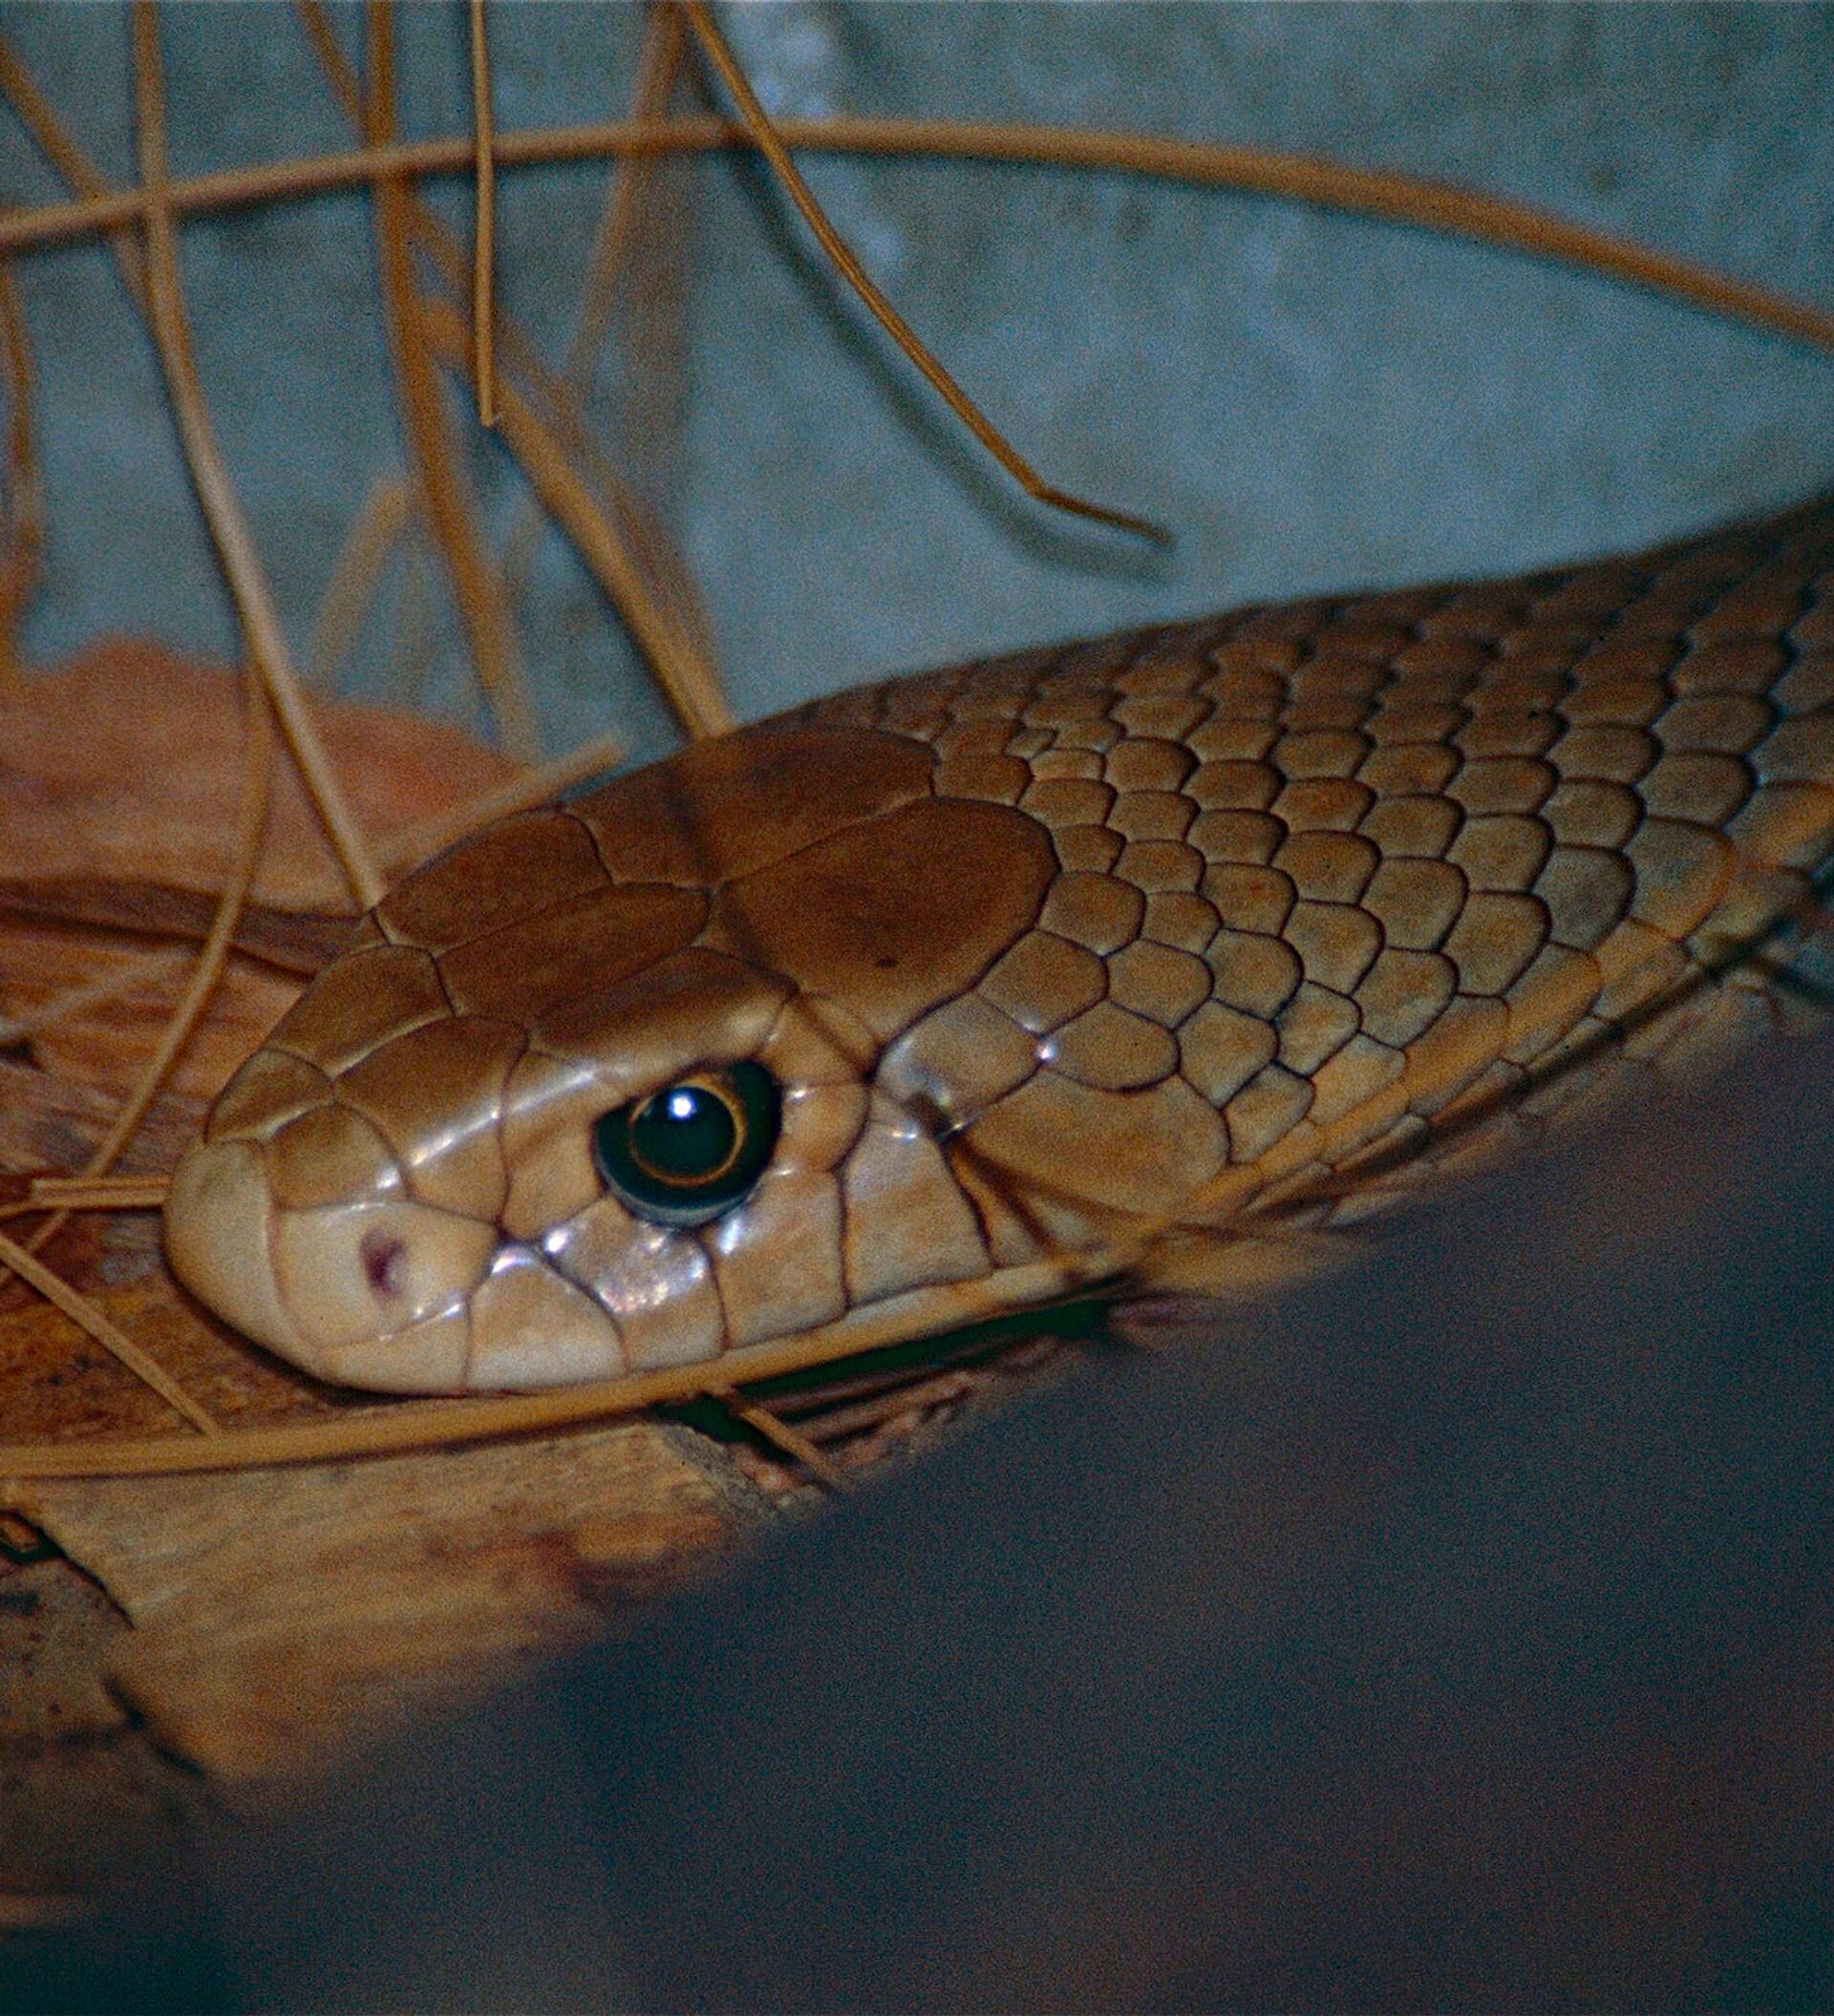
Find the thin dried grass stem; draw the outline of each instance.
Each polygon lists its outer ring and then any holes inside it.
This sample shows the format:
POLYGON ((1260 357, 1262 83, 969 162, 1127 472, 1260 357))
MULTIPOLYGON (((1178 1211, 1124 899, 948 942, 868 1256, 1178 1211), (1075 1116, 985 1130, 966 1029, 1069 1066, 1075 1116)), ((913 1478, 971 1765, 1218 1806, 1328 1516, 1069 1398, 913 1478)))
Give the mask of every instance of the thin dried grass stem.
POLYGON ((72 1287, 22 1245, 0 1233, 0 1264, 12 1271, 73 1321, 205 1436, 217 1441, 224 1435, 220 1423, 171 1376, 91 1301, 72 1287))
POLYGON ((907 1374, 888 1376, 883 1389, 855 1403, 830 1406, 820 1395, 812 1405, 820 1404, 820 1411, 806 1413, 809 1436, 819 1447, 870 1431, 902 1414, 924 1412, 952 1404, 975 1390, 975 1376, 964 1368, 953 1368, 927 1379, 912 1381, 907 1374))
POLYGON ((8 1047, 27 1040, 119 995, 143 982, 165 978, 190 955, 183 946, 166 945, 144 956, 124 962, 97 979, 64 992, 16 1015, 0 1016, 0 1047, 8 1047))
MULTIPOLYGON (((115 193, 76 143, 5 39, 0 36, 0 88, 41 153, 84 202, 107 203, 115 193)), ((131 300, 144 312, 147 303, 144 250, 134 228, 139 213, 103 227, 131 300)))
MULTIPOLYGON (((615 159, 585 271, 572 334, 553 391, 577 421, 582 412, 628 265, 644 202, 650 194, 651 156, 624 155, 615 159)), ((645 122, 664 116, 681 70, 685 42, 678 10, 668 0, 650 0, 628 117, 645 122)), ((546 520, 536 499, 527 495, 504 546, 504 573, 513 585, 524 584, 546 520)), ((705 623, 689 619, 685 623, 696 649, 711 667, 714 656, 705 623)), ((663 583, 671 601, 679 598, 677 584, 671 578, 663 583)), ((698 612, 698 591, 688 598, 698 612)))
POLYGON ((20 678, 16 642, 17 621, 40 573, 44 537, 43 499, 32 416, 33 374, 29 334, 17 283, 11 261, 0 261, 0 353, 8 398, 6 486, 0 557, 0 698, 18 694, 20 678))
MULTIPOLYGON (((373 186, 381 298, 403 418, 426 524, 443 559, 477 674, 507 753, 520 762, 533 763, 541 754, 534 711, 507 592, 480 531, 476 505, 432 364, 410 251, 415 201, 404 180, 381 175, 373 186)), ((358 101, 365 136, 378 145, 392 138, 395 117, 393 11, 386 0, 372 0, 367 11, 370 91, 358 101)))
POLYGON ((478 411, 480 424, 493 428, 496 422, 496 380, 494 326, 495 203, 494 119, 484 0, 470 0, 469 24, 475 157, 475 203, 473 315, 478 411))
POLYGON ((350 1459, 543 1432, 629 1412, 844 1359, 933 1329, 954 1327, 1085 1290, 1099 1277, 1097 1268, 1077 1263, 1052 1263, 1005 1271, 998 1276, 914 1293, 811 1330, 741 1349, 703 1365, 673 1367, 570 1389, 485 1398, 386 1405, 328 1420, 230 1432, 206 1446, 182 1436, 0 1446, 0 1477, 152 1475, 350 1459))
MULTIPOLYGON (((186 987, 169 1016, 160 1036, 81 1173, 87 1180, 105 1177, 134 1135, 219 987, 256 872, 271 797, 273 739, 266 697, 251 680, 245 686, 247 720, 241 804, 231 867, 186 987)), ((68 1222, 69 1208, 57 1208, 26 1242, 28 1251, 40 1253, 68 1222)))
POLYGON ((746 130, 831 263, 931 388, 999 466, 1034 500, 1073 516, 1116 527, 1164 543, 1171 542, 1168 532, 1143 517, 1103 506, 1044 481, 981 411, 868 275, 815 199, 702 0, 679 0, 696 38, 738 111, 746 130))
POLYGON ((325 687, 351 649, 390 559, 412 520, 409 484, 401 477, 390 476, 375 480, 347 531, 319 603, 305 656, 306 677, 315 687, 325 687))
MULTIPOLYGON (((1823 350, 1834 351, 1834 313, 1710 267, 1508 201, 1402 174, 1354 168, 1317 159, 1140 135, 1018 124, 839 117, 778 120, 775 129, 783 144, 797 151, 1070 166, 1235 190, 1367 216, 1510 249, 1639 286, 1823 350)), ((474 147, 469 138, 424 141, 214 173, 169 184, 172 208, 182 214, 301 198, 369 181, 380 171, 427 176, 470 173, 474 147)), ((499 135, 495 150, 498 169, 620 154, 725 151, 753 144, 742 125, 714 118, 682 117, 648 124, 621 121, 499 135)), ((146 206, 142 192, 126 190, 0 216, 0 252, 79 238, 138 222, 146 206)))
POLYGON ((684 681, 724 711, 725 706, 707 612, 696 583, 667 532, 640 498, 621 480, 561 383, 548 374, 536 357, 523 357, 519 333, 510 329, 506 346, 518 376, 528 389, 530 409, 548 430, 559 451, 581 477, 618 539, 628 548, 644 585, 648 620, 668 629, 684 681))
POLYGON ((91 1179, 106 1175, 134 1135, 206 1008, 221 981, 257 870, 271 801, 274 740, 267 695, 250 679, 245 686, 246 722, 242 791, 230 870, 185 991, 170 1016, 158 1043, 82 1174, 91 1179))
POLYGON ((192 477, 220 555, 254 664, 270 699, 301 777, 359 903, 367 909, 379 901, 383 886, 324 750, 296 675, 260 561, 221 455, 197 375, 179 276, 174 218, 166 202, 164 123, 157 17, 151 0, 135 0, 132 15, 136 107, 142 175, 150 317, 192 477))
POLYGON ((411 539, 402 546, 403 566, 390 674, 391 689, 405 695, 410 706, 422 705, 431 687, 439 653, 439 591, 433 562, 424 541, 411 539))
POLYGON ((67 1211, 156 1209, 162 1207, 170 1184, 164 1177, 64 1178, 40 1176, 32 1180, 25 1209, 51 1208, 67 1211))
MULTIPOLYGON (((600 571, 600 579, 637 638, 669 635, 673 618, 667 601, 680 567, 661 565, 633 543, 628 564, 600 571), (655 572, 664 593, 660 600, 651 594, 645 580, 646 567, 655 572)), ((362 132, 366 118, 364 94, 318 0, 299 0, 298 10, 341 111, 362 132)), ((429 256, 456 300, 463 290, 464 264, 460 250, 443 225, 410 194, 403 212, 421 250, 429 256)), ((672 647, 677 657, 685 655, 692 661, 680 676, 693 688, 719 690, 711 652, 700 647, 705 629, 674 623, 674 629, 682 633, 672 647)), ((643 516, 615 481, 600 476, 604 503, 618 522, 601 526, 603 540, 629 541, 629 525, 643 516)), ((501 332, 515 369, 539 391, 544 376, 538 354, 510 323, 501 332)))
MULTIPOLYGON (((526 393, 527 409, 539 422, 551 448, 570 465, 602 522, 602 538, 625 548, 626 565, 595 573, 643 649, 645 638, 668 637, 672 678, 695 694, 698 711, 730 721, 710 637, 710 627, 697 586, 662 525, 616 473, 580 419, 578 402, 513 323, 500 330, 504 360, 526 393)), ((456 245, 432 215, 421 209, 419 242, 457 300, 461 270, 456 245)), ((462 350, 454 345, 449 354, 456 367, 462 350)))
POLYGON ((853 1488, 853 1479, 805 1435, 788 1424, 762 1404, 747 1398, 730 1387, 710 1388, 708 1395, 735 1418, 755 1431, 778 1450, 800 1463, 815 1480, 833 1495, 843 1496, 853 1488))
POLYGON ((333 29, 324 0, 294 0, 294 11, 314 52, 342 117, 360 135, 365 124, 361 88, 354 71, 333 29))
MULTIPOLYGON (((689 735, 701 736, 723 732, 734 725, 730 709, 699 660, 686 650, 675 623, 652 598, 636 560, 609 524, 593 493, 564 451, 556 431, 507 385, 500 387, 499 430, 545 508, 561 525, 618 607, 689 735)), ((426 329, 437 354, 451 370, 469 371, 468 331, 463 322, 442 304, 428 304, 426 329)))
MULTIPOLYGON (((595 503, 589 488, 574 484, 571 495, 600 520, 582 550, 667 692, 674 686, 694 697, 693 717, 729 720, 698 601, 666 538, 597 457, 584 456, 575 430, 556 424, 553 442, 588 469, 601 497, 595 503)), ((337 103, 361 133, 375 138, 373 113, 318 0, 300 0, 299 11, 337 103)), ((449 232, 404 186, 400 215, 419 248, 428 256, 455 301, 462 297, 466 277, 464 255, 449 232)), ((573 403, 513 323, 500 331, 508 359, 518 375, 550 409, 572 411, 573 403)), ((424 345, 428 307, 410 291, 416 332, 424 345)), ((446 356, 451 365, 469 353, 458 344, 446 356)), ((391 73, 385 68, 375 76, 375 89, 386 88, 391 73)), ((677 710, 690 734, 700 732, 677 710)))
MULTIPOLYGON (((574 328, 559 377, 575 398, 583 398, 605 341, 649 182, 648 169, 654 156, 620 155, 610 178, 606 201, 588 257, 574 328)), ((685 49, 680 10, 666 2, 650 8, 629 114, 629 122, 647 125, 663 117, 681 71, 685 49)))

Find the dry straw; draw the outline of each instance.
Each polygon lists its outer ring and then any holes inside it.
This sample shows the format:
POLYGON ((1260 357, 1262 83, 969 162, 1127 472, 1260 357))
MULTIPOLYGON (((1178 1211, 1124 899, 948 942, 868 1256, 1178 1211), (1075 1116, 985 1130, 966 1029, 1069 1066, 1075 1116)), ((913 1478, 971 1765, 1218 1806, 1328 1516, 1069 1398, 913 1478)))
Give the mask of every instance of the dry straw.
MULTIPOLYGON (((1151 533, 1147 521, 1070 497, 1039 478, 903 322, 820 210, 790 158, 797 151, 1038 163, 1245 191, 1478 241, 1561 263, 1834 351, 1834 315, 1713 270, 1516 203, 1412 178, 1303 158, 1124 134, 937 121, 768 119, 700 0, 654 11, 628 120, 517 133, 493 131, 484 0, 470 0, 474 127, 468 135, 404 144, 394 138, 393 26, 381 0, 367 9, 367 95, 318 0, 297 9, 335 100, 364 144, 350 152, 173 180, 167 174, 157 13, 140 0, 130 17, 140 183, 112 189, 77 147, 11 49, 0 38, 0 88, 73 197, 0 217, 0 355, 11 398, 4 542, 0 549, 0 677, 11 677, 12 623, 35 572, 42 529, 31 415, 32 364, 8 255, 104 235, 159 346, 178 429, 243 626, 249 672, 244 791, 232 868, 184 990, 130 1096, 80 1175, 36 1177, 3 1212, 53 1211, 29 1242, 0 1238, 0 1268, 9 1266, 122 1360, 196 1432, 156 1437, 0 1448, 0 1475, 134 1474, 344 1458, 557 1428, 693 1394, 714 1394, 834 1488, 842 1478, 812 1440, 746 1398, 739 1386, 1100 1284, 1191 1234, 1191 1219, 1229 1209, 1228 1241, 1272 1234, 1343 1188, 1319 1169, 1371 1142, 1403 1111, 1444 1107, 1458 1127, 1484 1116, 1458 1096, 1473 1059, 1447 1044, 1249 1178, 1233 1171, 1173 1218, 1130 1229, 1104 1252, 1009 1270, 990 1281, 914 1293, 720 1361, 548 1394, 367 1407, 329 1421, 230 1433, 103 1313, 34 1255, 68 1211, 150 1208, 162 1193, 158 1179, 109 1176, 203 1012, 232 952, 260 937, 248 902, 271 783, 271 714, 360 902, 375 900, 382 875, 506 811, 548 797, 618 759, 615 741, 600 741, 446 819, 374 843, 359 833, 323 752, 197 380, 176 256, 181 222, 214 211, 368 185, 376 210, 379 286, 413 471, 360 505, 314 632, 311 665, 325 668, 346 650, 389 558, 419 525, 437 555, 505 748, 527 760, 538 746, 504 568, 489 548, 463 474, 464 445, 432 366, 461 373, 525 474, 533 499, 565 532, 608 594, 689 735, 731 725, 692 579, 661 529, 584 430, 580 393, 605 335, 644 190, 644 164, 662 157, 751 146, 762 156, 839 270, 969 431, 1032 496, 1074 513, 1151 533), (533 344, 495 308, 494 176, 543 161, 616 160, 565 371, 548 372, 533 344), (469 258, 417 199, 418 180, 469 174, 478 199, 469 258), (683 64, 685 23, 739 119, 668 111, 683 64), (426 261, 437 291, 422 292, 414 255, 426 261)), ((1643 953, 1634 933, 1620 931, 1600 956, 1608 981, 1627 982, 1643 953)), ((1572 1005, 1552 995, 1534 1009, 1554 1028, 1572 1005)), ((122 988, 153 966, 128 965, 100 987, 122 988)), ((70 1011, 96 995, 82 988, 38 1015, 70 1011)), ((530 516, 511 544, 528 550, 530 516)))

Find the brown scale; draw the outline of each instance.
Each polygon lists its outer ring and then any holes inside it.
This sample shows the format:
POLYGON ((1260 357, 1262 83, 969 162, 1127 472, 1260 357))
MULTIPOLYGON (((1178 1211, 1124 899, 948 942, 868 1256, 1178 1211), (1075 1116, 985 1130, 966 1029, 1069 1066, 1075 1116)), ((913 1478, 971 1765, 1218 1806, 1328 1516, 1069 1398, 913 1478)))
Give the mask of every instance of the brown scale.
POLYGON ((1661 552, 1509 582, 1306 601, 930 673, 821 702, 478 836, 402 883, 230 1085, 174 1190, 172 1247, 181 1270, 235 1323, 329 1377, 400 1388, 543 1385, 696 1359, 1169 1221, 1211 1226, 1220 1286, 1251 1231, 1350 1223, 1393 1195, 1746 1042, 1782 1012, 1767 968, 1737 955, 1802 913, 1834 845, 1834 508, 1821 507, 1661 552), (700 1224, 656 1220, 608 1186, 589 1145, 598 1120, 667 1086, 753 1057, 782 1093, 781 1141, 752 1194, 700 1224))

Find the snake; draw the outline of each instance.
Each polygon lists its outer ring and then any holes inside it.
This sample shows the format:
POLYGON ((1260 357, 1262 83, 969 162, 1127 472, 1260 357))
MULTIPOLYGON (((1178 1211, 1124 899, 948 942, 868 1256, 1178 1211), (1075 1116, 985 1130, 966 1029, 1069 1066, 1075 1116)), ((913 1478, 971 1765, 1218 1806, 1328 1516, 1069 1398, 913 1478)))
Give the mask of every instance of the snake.
POLYGON ((1819 879, 1834 858, 1834 499, 1657 549, 1503 580, 1315 597, 963 665, 828 696, 480 831, 395 885, 224 1088, 172 1176, 163 1231, 175 1275, 231 1327, 324 1381, 386 1392, 522 1391, 698 1366, 737 1375, 776 1340, 943 1328, 971 1285, 977 1309, 1019 1308, 1096 1277, 1129 1294, 1250 1292, 1436 1181, 1712 1064, 1791 1018, 1829 964, 1819 879))

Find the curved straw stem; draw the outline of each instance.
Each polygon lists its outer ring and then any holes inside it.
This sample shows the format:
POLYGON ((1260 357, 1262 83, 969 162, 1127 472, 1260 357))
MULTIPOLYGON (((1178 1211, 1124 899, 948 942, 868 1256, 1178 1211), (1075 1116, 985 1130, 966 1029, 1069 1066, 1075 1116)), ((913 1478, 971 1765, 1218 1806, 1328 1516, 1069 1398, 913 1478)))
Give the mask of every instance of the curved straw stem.
MULTIPOLYGON (((987 122, 837 117, 778 119, 778 138, 795 151, 1077 167, 1243 192, 1366 216, 1527 254, 1636 286, 1823 350, 1834 350, 1834 313, 1717 270, 1529 205, 1404 174, 1349 167, 1312 157, 1124 133, 987 122)), ((369 181, 380 173, 440 177, 471 172, 475 143, 469 137, 414 142, 227 171, 170 182, 165 195, 175 215, 303 198, 369 181)), ((499 135, 494 154, 498 169, 627 154, 727 151, 752 144, 736 123, 706 117, 655 121, 616 121, 499 135)), ((0 216, 0 252, 92 235, 140 220, 146 193, 135 189, 0 216)))
POLYGON ((480 424, 489 429, 496 423, 496 382, 494 321, 495 198, 494 120, 484 0, 470 0, 469 19, 474 136, 475 215, 473 316, 478 412, 480 424))
MULTIPOLYGON (((425 305, 416 285, 410 249, 416 202, 408 183, 399 176, 381 175, 373 185, 380 295, 405 433, 409 440, 421 508, 447 571, 479 682, 486 695, 506 753, 522 763, 539 760, 539 739, 508 594, 480 532, 478 510, 433 365, 424 326, 425 305)), ((379 144, 392 138, 395 116, 393 10, 384 0, 371 0, 368 11, 369 91, 353 108, 369 139, 379 144)), ((480 362, 480 390, 487 376, 494 387, 494 368, 480 362)))
POLYGON ((942 1331, 1060 1299, 1100 1280, 1099 1264, 1063 1262, 1013 1269, 974 1282, 910 1292, 808 1331, 733 1351, 712 1361, 539 1393, 384 1405, 332 1419, 230 1432, 208 1441, 175 1435, 0 1447, 0 1478, 169 1474, 262 1467, 396 1454, 547 1431, 619 1415, 847 1358, 931 1331, 942 1331))
POLYGON ((349 524, 319 600, 305 654, 305 676, 312 687, 327 688, 354 643, 388 563, 409 528, 413 506, 408 481, 397 475, 377 477, 349 524))
MULTIPOLYGON (((637 561, 609 523, 593 490, 565 451, 559 430, 504 383, 499 386, 498 428, 544 506, 565 531, 596 577, 605 584, 689 735, 697 739, 731 729, 734 719, 716 687, 712 687, 686 651, 682 633, 672 613, 651 596, 637 561)), ((444 303, 425 303, 425 329, 436 354, 454 370, 469 370, 469 330, 463 320, 444 303)))
MULTIPOLYGON (((86 1297, 72 1288, 32 1253, 5 1235, 0 1235, 0 1264, 13 1272, 92 1337, 201 1432, 198 1437, 160 1437, 178 1447, 210 1446, 226 1440, 218 1422, 175 1381, 172 1376, 86 1297)), ((81 1444, 53 1445, 69 1453, 81 1444)), ((23 1471, 4 1471, 6 1475, 28 1475, 23 1471)))
MULTIPOLYGON (((608 336, 620 286, 626 280, 655 156, 634 155, 621 158, 615 167, 587 260, 572 329, 558 382, 576 400, 583 398, 608 336)), ((631 91, 630 118, 646 124, 663 119, 681 73, 685 45, 680 11, 666 4, 650 10, 631 91)))
POLYGON ((726 1386, 712 1386, 706 1393, 736 1420, 755 1431, 780 1453, 800 1463, 822 1488, 837 1496, 845 1496, 852 1488, 852 1478, 805 1435, 765 1407, 726 1386))
POLYGON ((297 766, 359 904, 367 910, 379 901, 384 887, 317 735, 254 544, 221 455, 200 387, 179 277, 176 232, 167 192, 158 21, 151 0, 135 0, 132 15, 136 103, 142 179, 140 195, 146 238, 149 312, 180 432, 197 492, 220 555, 255 669, 263 682, 297 766))
POLYGON ((32 416, 33 370, 26 318, 11 261, 0 263, 0 347, 8 402, 4 513, 0 520, 0 701, 17 690, 19 680, 15 626, 40 573, 44 541, 44 506, 32 416))
POLYGON ((936 393, 1000 467, 1034 500, 1064 513, 1139 535, 1161 543, 1170 543, 1170 534, 1147 519, 1098 504, 1045 482, 985 415, 871 278, 821 209, 717 28, 703 0, 678 0, 700 46, 739 113, 742 123, 832 265, 936 393))
POLYGON ((242 791, 231 868, 186 988, 108 1132, 81 1173, 89 1179, 105 1176, 134 1135, 208 1005, 222 978, 257 870, 271 797, 274 748, 272 724, 266 696, 250 680, 245 685, 246 726, 242 791))
MULTIPOLYGON (((708 684, 717 690, 711 626, 699 589, 640 495, 642 486, 618 482, 583 420, 584 406, 622 292, 633 316, 654 313, 656 294, 678 308, 678 289, 666 275, 658 289, 640 288, 637 262, 658 232, 657 220, 666 215, 672 243, 683 228, 686 207, 654 190, 655 155, 615 157, 583 278, 564 363, 545 387, 544 399, 566 445, 586 469, 630 548, 653 579, 658 598, 682 633, 684 651, 708 668, 708 684)), ((667 5, 650 7, 631 91, 629 118, 646 121, 664 117, 680 75, 687 44, 679 11, 667 5)), ((506 576, 524 584, 547 519, 531 491, 504 542, 506 576)), ((648 382, 623 390, 628 414, 644 408, 640 428, 650 433, 673 401, 652 399, 648 382)), ((650 359, 651 345, 639 340, 629 360, 650 359)), ((665 340, 672 351, 682 341, 680 329, 672 326, 665 340)))
MULTIPOLYGON (((70 137, 56 114, 4 38, 0 36, 0 89, 43 156, 78 196, 80 203, 107 203, 115 193, 70 137)), ((138 206, 133 214, 101 227, 109 242, 130 299, 144 312, 146 307, 145 252, 134 226, 140 214, 138 206)), ((38 214, 29 209, 9 213, 14 219, 38 214)))
MULTIPOLYGON (((504 423, 504 393, 499 387, 496 415, 502 438, 521 464, 539 503, 544 501, 613 604, 690 737, 718 732, 734 725, 698 614, 698 600, 663 538, 579 431, 566 423, 567 395, 546 371, 539 353, 509 321, 499 333, 506 361, 531 394, 504 423), (550 423, 538 416, 537 406, 554 414, 550 423)), ((404 311, 399 361, 411 432, 441 416, 424 358, 438 308, 409 286, 403 271, 401 305, 404 311), (408 371, 428 382, 410 387, 408 371)), ((340 111, 360 131, 373 132, 373 113, 318 0, 299 0, 298 11, 340 111)), ((465 263, 454 238, 416 196, 397 180, 398 205, 386 220, 403 223, 457 301, 464 295, 465 263)), ((450 370, 472 374, 471 334, 446 314, 439 321, 438 353, 450 370)), ((483 565, 482 545, 475 539, 442 539, 450 567, 470 554, 483 565)), ((422 469, 450 487, 458 477, 436 455, 422 469)), ((434 522, 436 531, 464 530, 449 513, 434 522)), ((378 68, 370 97, 388 80, 378 68)), ((506 594, 492 570, 492 594, 506 594)))
POLYGON ((162 1207, 169 1186, 166 1177, 106 1177, 93 1179, 80 1177, 45 1176, 33 1178, 21 1209, 115 1210, 154 1209, 162 1207))

